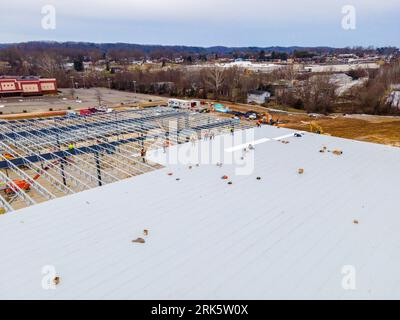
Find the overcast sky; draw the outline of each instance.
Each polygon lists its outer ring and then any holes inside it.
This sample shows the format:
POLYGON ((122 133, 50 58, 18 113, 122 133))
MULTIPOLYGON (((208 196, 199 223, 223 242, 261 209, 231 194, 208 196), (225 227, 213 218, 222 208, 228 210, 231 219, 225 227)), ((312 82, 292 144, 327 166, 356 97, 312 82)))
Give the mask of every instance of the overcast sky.
POLYGON ((123 42, 149 44, 211 46, 215 45, 236 46, 290 46, 294 45, 305 46, 333 46, 340 47, 362 45, 384 46, 391 45, 400 47, 400 0, 267 0, 77 0, 1 0, 0 23, 0 42, 17 42, 39 40, 108 42, 123 42), (346 5, 353 5, 356 10, 356 30, 346 30, 342 29, 342 8, 346 5), (42 7, 50 4, 56 8, 56 30, 44 30, 41 23, 43 16, 42 7))

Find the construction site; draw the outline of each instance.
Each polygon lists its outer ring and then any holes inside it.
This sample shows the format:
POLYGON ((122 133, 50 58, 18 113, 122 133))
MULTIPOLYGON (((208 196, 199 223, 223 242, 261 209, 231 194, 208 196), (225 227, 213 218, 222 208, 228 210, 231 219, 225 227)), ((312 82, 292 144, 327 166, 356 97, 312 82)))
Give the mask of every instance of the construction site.
MULTIPOLYGON (((118 106, 64 111, 62 115, 44 113, 4 115, 0 123, 0 233, 4 246, 0 246, 0 299, 277 299, 347 299, 400 298, 398 234, 400 226, 397 198, 400 167, 400 149, 392 145, 398 137, 382 134, 392 146, 336 137, 342 124, 366 121, 344 116, 333 118, 305 114, 297 115, 259 107, 230 105, 204 102, 182 101, 183 106, 118 106), (357 290, 347 290, 342 284, 343 268, 350 265, 357 269, 357 290), (45 290, 40 270, 49 265, 55 270, 45 285, 55 290, 45 290)), ((387 117, 385 125, 397 126, 393 119, 387 117)), ((361 127, 353 133, 361 136, 365 130, 361 127)))
POLYGON ((248 126, 231 119, 220 119, 210 114, 203 114, 163 107, 155 107, 146 109, 133 109, 125 111, 102 112, 84 116, 76 115, 60 117, 14 120, 2 120, 0 124, 0 212, 4 213, 16 210, 52 199, 94 188, 159 169, 160 165, 144 159, 148 150, 161 149, 186 142, 191 138, 199 138, 202 130, 209 130, 219 134, 232 129, 242 129, 248 126))

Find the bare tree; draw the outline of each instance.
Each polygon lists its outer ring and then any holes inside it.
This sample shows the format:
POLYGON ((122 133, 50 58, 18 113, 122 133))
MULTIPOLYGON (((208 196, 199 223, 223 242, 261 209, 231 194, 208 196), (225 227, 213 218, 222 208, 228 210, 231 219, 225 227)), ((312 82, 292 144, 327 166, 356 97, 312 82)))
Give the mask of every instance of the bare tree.
POLYGON ((37 63, 39 70, 41 74, 47 77, 55 77, 57 73, 60 69, 60 67, 56 60, 48 54, 43 54, 39 59, 37 63))
POLYGON ((298 88, 297 92, 297 96, 301 99, 307 112, 315 112, 328 113, 333 110, 333 106, 337 98, 336 93, 337 86, 331 82, 329 76, 325 75, 320 76, 314 76, 304 81, 302 85, 298 88))
POLYGON ((225 80, 225 71, 220 68, 215 67, 208 70, 207 75, 206 82, 212 89, 214 93, 214 97, 217 98, 220 92, 220 90, 225 80))

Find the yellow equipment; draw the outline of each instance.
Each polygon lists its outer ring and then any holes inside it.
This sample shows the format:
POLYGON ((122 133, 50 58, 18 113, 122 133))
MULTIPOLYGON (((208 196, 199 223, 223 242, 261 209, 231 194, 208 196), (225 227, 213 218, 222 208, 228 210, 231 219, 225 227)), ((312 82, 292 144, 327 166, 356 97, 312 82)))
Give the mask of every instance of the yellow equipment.
POLYGON ((273 121, 272 115, 266 112, 262 116, 258 121, 259 124, 270 124, 271 122, 272 119, 273 121))
POLYGON ((5 153, 3 156, 8 160, 13 160, 14 158, 14 156, 8 153, 5 153))
POLYGON ((324 130, 323 129, 317 122, 313 121, 311 122, 310 123, 310 131, 314 133, 320 134, 324 134, 324 130))

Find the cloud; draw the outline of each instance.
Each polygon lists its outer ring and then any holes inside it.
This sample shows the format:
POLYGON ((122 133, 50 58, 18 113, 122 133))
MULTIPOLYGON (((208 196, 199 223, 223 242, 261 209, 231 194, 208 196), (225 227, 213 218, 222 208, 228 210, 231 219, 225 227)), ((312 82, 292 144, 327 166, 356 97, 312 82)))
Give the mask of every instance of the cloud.
POLYGON ((224 44, 259 45, 263 42, 267 45, 298 42, 351 45, 343 41, 363 43, 368 40, 368 34, 374 35, 369 44, 392 42, 399 45, 395 32, 399 33, 400 22, 393 18, 396 12, 400 12, 400 0, 387 0, 379 2, 375 0, 302 0, 200 0, 78 0, 16 0, 3 3, 0 15, 0 28, 7 31, 0 34, 0 42, 9 42, 33 39, 116 41, 155 43, 198 44, 224 44), (356 8, 359 27, 356 32, 344 34, 340 27, 342 15, 341 8, 350 2, 356 8), (57 29, 52 32, 46 32, 40 29, 41 7, 48 4, 54 5, 57 12, 57 29))
POLYGON ((16 1, 9 1, 2 5, 6 9, 2 15, 9 11, 13 11, 22 16, 35 12, 39 13, 42 6, 49 4, 55 5, 59 15, 86 18, 112 19, 116 18, 139 20, 148 20, 163 19, 167 20, 176 19, 186 20, 193 19, 201 19, 205 22, 211 20, 232 21, 232 19, 239 19, 249 21, 256 19, 266 21, 271 20, 275 21, 280 20, 320 18, 334 19, 343 5, 350 4, 363 14, 385 12, 389 12, 400 7, 400 2, 396 0, 387 0, 379 2, 375 0, 327 0, 323 1, 317 0, 305 0, 301 1, 293 0, 203 0, 111 0, 56 0, 18 0, 16 1))

